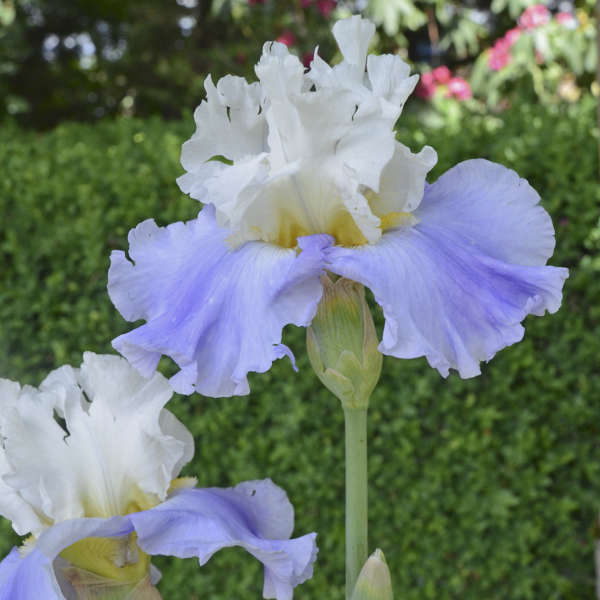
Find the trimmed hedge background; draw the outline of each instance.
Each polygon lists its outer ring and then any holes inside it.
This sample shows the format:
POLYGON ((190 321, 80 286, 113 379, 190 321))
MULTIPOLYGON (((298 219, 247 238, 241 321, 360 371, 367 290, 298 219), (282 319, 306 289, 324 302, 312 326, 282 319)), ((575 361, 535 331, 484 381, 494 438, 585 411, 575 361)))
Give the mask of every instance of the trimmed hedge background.
MULTIPOLYGON (((400 137, 415 150, 428 142, 441 157, 431 180, 459 160, 483 156, 514 168, 538 190, 556 225, 557 249, 551 263, 571 268, 562 309, 553 316, 527 318, 525 341, 501 352, 475 380, 443 379, 421 359, 400 361, 385 357, 381 381, 373 396, 369 423, 370 545, 384 549, 393 574, 397 600, 594 599, 594 518, 600 506, 600 324, 600 237, 597 139, 593 136, 594 104, 587 100, 568 108, 521 105, 494 117, 464 114, 444 127, 425 126, 414 114, 402 117, 400 137)), ((80 364, 82 351, 111 352, 110 340, 129 328, 109 302, 105 286, 110 250, 126 248, 126 232, 144 218, 153 217, 161 224, 194 217, 200 206, 180 193, 174 180, 182 171, 178 162, 180 146, 193 130, 190 117, 184 123, 134 120, 106 121, 96 125, 64 124, 48 134, 25 132, 9 125, 0 129, 0 215, 0 376, 37 385, 49 370, 64 363, 80 364)), ((252 376, 249 397, 222 399, 177 397, 170 408, 192 429, 197 441, 196 457, 184 474, 196 475, 201 486, 229 486, 246 479, 269 477, 286 489, 296 508, 296 534, 317 530, 320 551, 313 579, 297 589, 296 598, 343 599, 343 413, 311 372, 305 352, 303 331, 289 326, 285 337, 298 358, 299 373, 294 372, 287 361, 279 361, 269 373, 252 376)), ((239 550, 223 550, 201 570, 193 560, 156 559, 165 576, 160 588, 165 600, 207 598, 260 598, 262 579, 259 563, 239 550)), ((17 540, 6 520, 1 522, 0 556, 17 540)), ((162 372, 171 373, 172 366, 163 360, 162 372)))

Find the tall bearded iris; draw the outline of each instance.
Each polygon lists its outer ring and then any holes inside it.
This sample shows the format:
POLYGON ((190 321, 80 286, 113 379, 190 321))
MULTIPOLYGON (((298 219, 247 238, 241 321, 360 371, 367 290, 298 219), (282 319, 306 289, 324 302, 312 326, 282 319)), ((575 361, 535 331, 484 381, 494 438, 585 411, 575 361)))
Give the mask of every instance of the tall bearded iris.
POLYGON ((80 370, 66 366, 52 372, 38 389, 0 379, 0 514, 11 520, 16 533, 29 536, 21 548, 15 548, 0 564, 0 600, 45 600, 101 598, 161 598, 154 586, 158 573, 151 570, 150 555, 158 554, 198 558, 202 565, 220 548, 239 545, 265 564, 264 597, 291 600, 293 587, 310 577, 316 553, 315 534, 289 540, 293 527, 293 509, 284 492, 269 480, 246 482, 232 488, 194 488, 195 479, 174 479, 193 454, 193 436, 164 406, 173 393, 165 378, 158 374, 144 380, 123 358, 86 353, 80 370))
POLYGON ((386 322, 379 351, 400 358, 424 357, 445 377, 452 367, 464 378, 480 374, 479 362, 491 359, 497 351, 523 338, 522 320, 528 315, 557 311, 567 270, 544 265, 554 250, 554 228, 535 191, 512 171, 482 159, 458 164, 429 186, 424 179, 437 160, 433 149, 426 147, 416 155, 395 140, 394 125, 417 79, 398 55, 366 56, 374 25, 356 16, 337 23, 333 30, 344 60, 332 68, 316 55, 308 72, 283 44, 267 43, 256 69, 259 82, 249 84, 239 77, 225 76, 215 86, 209 76, 206 81, 207 99, 195 110, 196 132, 183 146, 182 163, 187 173, 178 180, 181 189, 205 205, 197 219, 160 228, 150 219, 129 232, 129 260, 122 251, 113 252, 109 276, 109 294, 126 320, 144 319, 147 323, 115 339, 114 346, 144 375, 152 374, 162 354, 172 357, 181 369, 170 381, 178 392, 222 396, 248 393, 247 373, 267 371, 274 360, 292 352, 280 342, 285 324, 310 325, 322 294, 321 274, 328 271, 368 286, 383 309, 386 322))

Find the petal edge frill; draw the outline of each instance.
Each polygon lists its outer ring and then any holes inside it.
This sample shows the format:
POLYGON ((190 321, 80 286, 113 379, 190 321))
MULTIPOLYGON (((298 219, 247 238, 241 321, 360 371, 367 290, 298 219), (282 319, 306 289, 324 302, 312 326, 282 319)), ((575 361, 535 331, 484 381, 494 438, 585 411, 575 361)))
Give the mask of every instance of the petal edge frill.
POLYGON ((330 236, 316 235, 298 239, 301 253, 262 242, 249 242, 232 251, 226 244, 227 230, 216 225, 213 207, 205 207, 196 220, 160 228, 152 221, 145 221, 129 233, 131 263, 121 251, 112 252, 108 287, 110 298, 126 320, 146 319, 147 323, 115 339, 112 345, 146 377, 154 371, 162 354, 171 356, 182 370, 169 380, 176 391, 187 395, 195 391, 214 397, 248 394, 247 375, 249 371, 263 372, 269 369, 273 361, 286 355, 293 359, 290 349, 280 343, 282 328, 288 324, 304 326, 311 322, 321 295, 320 275, 322 270, 324 248, 331 244, 330 236))
POLYGON ((553 246, 553 231, 548 215, 537 203, 539 196, 512 171, 485 161, 469 161, 451 170, 427 189, 416 215, 419 221, 418 225, 387 231, 376 245, 353 248, 331 248, 326 251, 329 270, 370 287, 382 309, 386 320, 380 352, 400 358, 423 357, 445 377, 452 367, 464 378, 480 374, 479 362, 490 360, 499 350, 520 340, 524 332, 521 322, 528 314, 541 315, 558 310, 568 269, 543 265, 553 246), (453 205, 463 218, 452 219, 453 205), (467 177, 471 169, 479 169, 477 176, 467 177), (463 185, 453 181, 453 170, 463 185), (521 238, 529 232, 527 241, 521 238), (467 210, 470 202, 474 210, 467 210))
POLYGON ((294 587, 312 576, 312 570, 317 552, 315 532, 290 540, 294 516, 293 508, 283 490, 268 480, 244 482, 233 488, 204 488, 186 489, 176 492, 164 502, 149 510, 109 519, 86 518, 69 520, 52 526, 43 532, 31 550, 23 557, 16 547, 0 563, 0 600, 65 600, 64 592, 70 598, 69 584, 57 576, 55 560, 63 550, 80 540, 90 537, 121 537, 136 532, 138 546, 150 555, 160 554, 181 557, 197 557, 201 565, 205 564, 216 551, 224 547, 241 546, 265 565, 264 597, 280 600, 291 600, 294 587))
POLYGON ((168 500, 150 511, 130 515, 138 535, 138 544, 148 554, 165 554, 181 558, 198 557, 201 566, 205 564, 215 552, 224 547, 241 546, 265 565, 264 597, 280 600, 291 600, 294 587, 311 577, 313 564, 317 553, 314 533, 289 540, 293 526, 293 509, 284 491, 268 480, 245 482, 233 488, 188 489, 177 492, 168 500), (277 520, 280 535, 275 537, 271 518, 277 520), (264 535, 266 531, 274 537, 264 535))

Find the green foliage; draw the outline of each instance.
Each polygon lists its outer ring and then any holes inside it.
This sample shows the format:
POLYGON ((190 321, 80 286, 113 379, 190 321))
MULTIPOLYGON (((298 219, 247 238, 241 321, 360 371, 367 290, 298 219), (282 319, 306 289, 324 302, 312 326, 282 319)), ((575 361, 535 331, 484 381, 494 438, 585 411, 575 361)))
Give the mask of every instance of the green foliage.
MULTIPOLYGON (((519 105, 496 117, 462 113, 456 121, 432 127, 409 112, 401 119, 400 138, 415 149, 428 142, 439 151, 440 161, 433 178, 460 160, 481 155, 514 168, 538 189, 557 229, 557 251, 551 263, 571 267, 563 305, 557 315, 527 318, 524 341, 500 353, 476 379, 442 378, 421 359, 400 361, 385 357, 381 379, 372 397, 369 423, 370 545, 384 549, 392 574, 396 598, 407 600, 530 600, 593 600, 593 522, 599 506, 600 473, 598 420, 600 335, 600 224, 598 220, 597 139, 593 136, 594 104, 587 99, 568 108, 519 105)), ((0 215, 0 375, 36 385, 51 368, 66 362, 79 365, 83 349, 109 353, 111 339, 130 328, 112 307, 105 290, 109 251, 127 247, 126 232, 140 221, 153 216, 161 224, 195 216, 199 205, 182 195, 175 185, 180 144, 192 130, 190 118, 184 123, 149 120, 103 121, 94 126, 66 124, 43 136, 8 126, 0 129, 0 215)), ((285 337, 298 358, 298 374, 282 359, 268 373, 251 376, 252 395, 232 399, 176 398, 171 407, 196 435, 197 454, 184 473, 198 475, 200 486, 231 485, 242 480, 269 476, 286 489, 296 508, 296 534, 317 530, 320 549, 314 578, 299 588, 295 597, 342 599, 344 578, 343 417, 337 401, 323 389, 309 367, 302 330, 289 327, 285 337)), ((165 577, 160 585, 164 600, 259 598, 262 578, 258 562, 238 550, 223 550, 201 570, 194 560, 157 559, 165 577)), ((3 521, 0 556, 18 540, 3 521)), ((165 360, 161 367, 167 374, 173 369, 165 360)))
POLYGON ((487 37, 489 32, 481 23, 480 16, 489 11, 489 3, 476 1, 471 2, 436 0, 369 0, 366 10, 367 15, 382 29, 384 34, 401 46, 410 46, 413 54, 419 50, 408 39, 410 32, 421 32, 423 38, 427 37, 433 54, 449 51, 451 56, 461 59, 476 55, 480 48, 481 39, 487 37))
POLYGON ((231 72, 251 77, 264 41, 275 39, 287 32, 293 33, 293 47, 301 56, 320 45, 325 56, 334 51, 335 43, 329 32, 333 15, 324 15, 314 6, 304 9, 298 0, 251 3, 243 0, 69 0, 0 0, 0 119, 4 113, 17 116, 22 125, 44 129, 66 119, 93 120, 111 115, 161 115, 168 118, 179 118, 183 112, 196 105, 203 94, 203 82, 208 72, 217 78, 231 72))

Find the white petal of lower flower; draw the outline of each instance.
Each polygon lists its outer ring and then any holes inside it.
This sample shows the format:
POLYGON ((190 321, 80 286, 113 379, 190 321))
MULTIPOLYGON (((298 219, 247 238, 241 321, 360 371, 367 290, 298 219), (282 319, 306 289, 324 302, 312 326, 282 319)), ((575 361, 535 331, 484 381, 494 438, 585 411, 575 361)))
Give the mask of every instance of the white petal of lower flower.
POLYGON ((20 390, 17 401, 10 401, 5 393, 2 398, 3 414, 0 426, 2 452, 0 458, 4 484, 12 490, 0 504, 0 512, 12 521, 20 535, 31 531, 36 536, 50 524, 73 518, 118 515, 149 507, 163 500, 172 481, 178 474, 185 458, 192 457, 193 441, 188 431, 162 408, 173 393, 164 376, 157 374, 145 380, 121 357, 85 353, 81 369, 62 367, 49 375, 38 389, 30 388, 20 390), (164 432, 161 424, 167 424, 164 432))
MULTIPOLYGON (((21 496, 18 491, 14 489, 4 481, 4 477, 11 474, 12 470, 3 445, 0 440, 0 514, 12 521, 15 530, 19 535, 24 535, 33 530, 39 530, 43 528, 43 524, 35 510, 21 496)), ((22 392, 19 383, 0 378, 0 439, 6 426, 6 418, 14 410, 22 392)))

